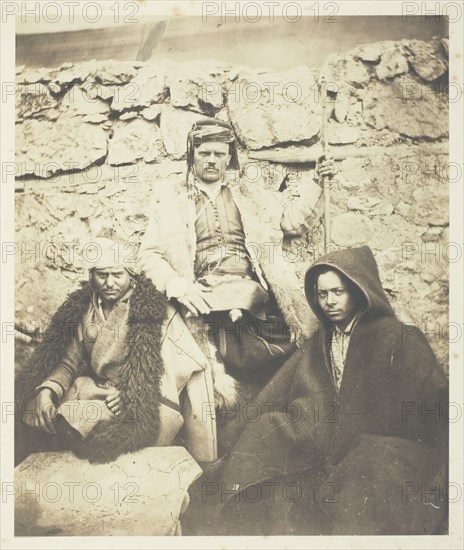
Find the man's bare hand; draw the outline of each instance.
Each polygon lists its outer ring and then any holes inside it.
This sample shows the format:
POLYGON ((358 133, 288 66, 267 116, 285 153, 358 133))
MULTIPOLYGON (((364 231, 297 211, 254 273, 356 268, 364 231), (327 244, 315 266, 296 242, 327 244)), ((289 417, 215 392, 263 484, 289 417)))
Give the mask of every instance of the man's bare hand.
POLYGON ((316 173, 319 179, 332 179, 334 175, 339 172, 339 168, 337 164, 332 157, 325 159, 325 157, 321 157, 318 162, 316 166, 316 173))
POLYGON ((199 283, 194 283, 189 288, 185 295, 177 298, 180 303, 185 306, 190 313, 195 316, 202 314, 208 314, 211 310, 211 306, 208 300, 208 293, 212 292, 209 288, 199 283))
POLYGON ((105 399, 106 404, 111 412, 116 416, 119 416, 121 413, 121 405, 120 392, 118 389, 114 388, 109 395, 105 399))
POLYGON ((36 427, 42 431, 53 436, 56 432, 54 424, 56 417, 57 409, 52 399, 54 394, 51 389, 45 388, 38 393, 36 400, 36 427))

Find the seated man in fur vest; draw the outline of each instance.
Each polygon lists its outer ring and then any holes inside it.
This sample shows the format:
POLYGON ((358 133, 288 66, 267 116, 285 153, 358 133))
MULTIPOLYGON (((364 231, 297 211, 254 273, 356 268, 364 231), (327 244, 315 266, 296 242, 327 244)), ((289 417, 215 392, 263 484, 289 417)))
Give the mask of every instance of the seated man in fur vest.
POLYGON ((89 282, 81 289, 71 294, 54 315, 42 341, 27 364, 16 376, 15 389, 22 420, 17 422, 16 458, 18 463, 32 451, 54 449, 71 449, 79 456, 95 462, 113 461, 118 455, 148 446, 171 445, 182 428, 182 441, 197 461, 206 462, 216 459, 216 435, 214 422, 202 415, 204 407, 212 400, 213 392, 211 374, 201 352, 176 311, 148 279, 135 273, 132 265, 123 259, 127 254, 122 243, 101 237, 94 241, 97 259, 89 265, 89 282), (179 340, 189 348, 185 350, 179 346, 179 340))
MULTIPOLYGON (((187 180, 174 185, 169 181, 155 184, 152 213, 139 252, 139 268, 182 311, 190 329, 213 364, 221 361, 234 372, 249 371, 264 366, 270 368, 280 366, 296 349, 295 340, 301 342, 311 331, 311 318, 292 264, 285 259, 282 248, 283 236, 301 236, 320 220, 322 188, 315 183, 307 188, 299 201, 290 202, 284 210, 275 193, 265 191, 263 184, 247 182, 240 178, 236 139, 231 124, 219 120, 205 119, 194 124, 187 138, 187 180)), ((334 163, 326 162, 320 166, 320 175, 333 175, 334 163)))

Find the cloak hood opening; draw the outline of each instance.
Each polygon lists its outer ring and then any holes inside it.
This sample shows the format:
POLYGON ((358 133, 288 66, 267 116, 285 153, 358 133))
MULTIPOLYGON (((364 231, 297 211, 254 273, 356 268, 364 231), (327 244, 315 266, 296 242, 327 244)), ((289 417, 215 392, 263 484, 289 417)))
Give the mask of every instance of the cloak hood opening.
POLYGON ((393 310, 381 283, 377 265, 371 249, 367 245, 359 248, 351 248, 335 251, 323 256, 305 272, 305 293, 308 303, 318 318, 326 323, 328 320, 319 305, 315 289, 317 278, 322 268, 332 268, 342 274, 360 289, 366 300, 367 306, 363 311, 364 315, 369 315, 369 317, 394 316, 393 310))

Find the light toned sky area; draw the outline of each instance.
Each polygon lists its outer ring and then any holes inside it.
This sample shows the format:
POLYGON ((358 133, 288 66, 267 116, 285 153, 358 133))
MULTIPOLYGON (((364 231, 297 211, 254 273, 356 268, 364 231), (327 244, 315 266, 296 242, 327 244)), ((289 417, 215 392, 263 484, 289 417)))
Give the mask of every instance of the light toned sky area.
MULTIPOLYGON (((448 29, 444 21, 438 21, 434 18, 425 21, 418 17, 410 17, 407 22, 403 22, 401 16, 359 16, 337 17, 335 22, 329 23, 321 18, 303 17, 293 23, 277 16, 272 23, 265 19, 252 24, 241 19, 238 23, 232 18, 222 22, 220 17, 209 17, 206 22, 199 16, 169 17, 160 41, 153 50, 151 60, 171 59, 175 61, 190 61, 213 58, 222 62, 257 67, 269 67, 280 70, 303 64, 320 67, 330 54, 346 51, 363 43, 410 38, 428 40, 433 36, 447 36, 448 29)), ((94 59, 134 60, 140 47, 162 19, 158 17, 139 17, 139 22, 134 24, 117 24, 110 19, 100 20, 94 23, 82 25, 76 20, 71 26, 62 22, 44 24, 31 21, 24 23, 19 20, 17 25, 16 60, 18 65, 54 67, 64 62, 76 62, 94 59)))

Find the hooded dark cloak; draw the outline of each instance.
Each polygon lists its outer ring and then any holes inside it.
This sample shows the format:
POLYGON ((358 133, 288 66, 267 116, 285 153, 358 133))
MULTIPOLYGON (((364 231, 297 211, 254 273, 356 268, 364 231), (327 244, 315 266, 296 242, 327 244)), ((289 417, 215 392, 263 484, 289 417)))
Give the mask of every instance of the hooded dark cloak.
POLYGON ((253 406, 254 414, 236 413, 238 422, 229 422, 227 437, 231 451, 208 472, 213 485, 202 484, 202 500, 220 507, 214 523, 219 534, 252 535, 335 535, 432 534, 445 519, 446 509, 443 493, 425 494, 427 489, 444 488, 448 449, 448 425, 447 421, 448 381, 424 336, 418 328, 401 323, 395 316, 382 287, 374 256, 368 247, 333 252, 323 257, 307 271, 305 281, 306 297, 319 321, 318 329, 284 365, 257 397, 253 406), (342 273, 355 285, 362 296, 362 312, 352 332, 339 393, 335 390, 329 358, 330 327, 317 302, 315 291, 316 279, 321 266, 328 266, 342 273))

